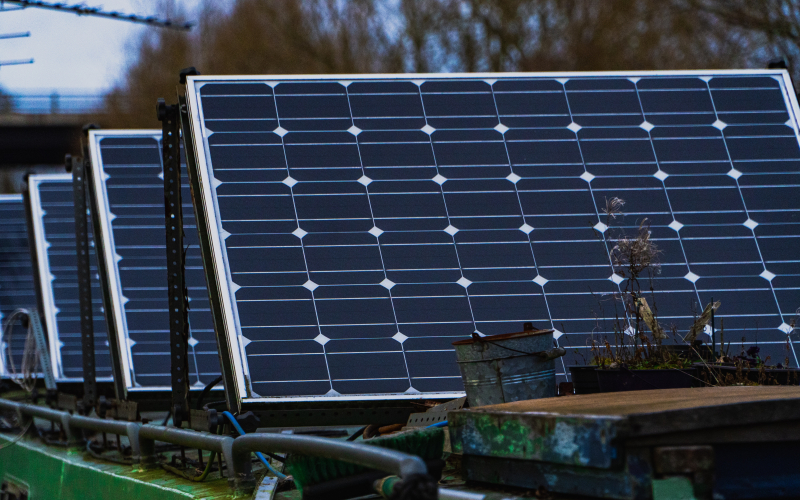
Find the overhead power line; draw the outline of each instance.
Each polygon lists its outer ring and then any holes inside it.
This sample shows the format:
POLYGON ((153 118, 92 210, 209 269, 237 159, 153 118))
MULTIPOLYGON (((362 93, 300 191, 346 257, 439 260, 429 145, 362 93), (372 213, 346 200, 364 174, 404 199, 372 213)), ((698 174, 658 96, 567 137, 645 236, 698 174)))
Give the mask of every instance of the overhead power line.
POLYGON ((143 16, 112 11, 106 11, 99 7, 91 7, 84 4, 80 4, 68 5, 64 3, 54 3, 36 0, 0 0, 0 9, 4 8, 5 4, 10 4, 20 6, 16 10, 20 8, 38 8, 73 13, 80 15, 92 16, 144 24, 170 29, 185 31, 189 30, 194 26, 194 22, 177 21, 167 18, 158 18, 154 16, 143 16))

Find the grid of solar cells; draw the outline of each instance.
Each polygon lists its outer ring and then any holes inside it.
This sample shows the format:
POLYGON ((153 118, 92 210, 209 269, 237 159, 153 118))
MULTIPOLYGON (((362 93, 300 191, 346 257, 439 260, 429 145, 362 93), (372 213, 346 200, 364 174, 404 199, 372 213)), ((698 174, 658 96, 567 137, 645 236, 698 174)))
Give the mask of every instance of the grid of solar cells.
MULTIPOLYGON (((160 131, 129 132, 100 131, 92 134, 93 149, 101 155, 93 160, 94 178, 104 180, 96 184, 97 194, 108 199, 108 213, 100 216, 106 219, 113 237, 103 239, 112 242, 111 254, 115 256, 116 272, 120 289, 114 291, 127 328, 119 338, 127 344, 120 347, 127 350, 132 387, 167 389, 171 386, 169 333, 163 181, 160 148, 160 131)), ((187 179, 184 173, 183 187, 185 243, 187 247, 186 260, 186 279, 190 301, 189 324, 190 383, 201 388, 219 375, 219 360, 187 179)))
MULTIPOLYGON (((31 256, 29 247, 24 204, 22 195, 0 195, 0 319, 5 325, 5 318, 20 308, 36 310, 36 301, 31 256)), ((20 371, 27 331, 18 321, 11 330, 11 355, 13 359, 8 360, 7 338, 0 339, 0 376, 11 376, 11 368, 9 361, 13 362, 16 370, 20 371)))
POLYGON ((796 119, 781 72, 757 74, 610 75, 557 77, 515 76, 319 80, 291 81, 208 81, 196 76, 189 90, 205 156, 200 173, 211 179, 223 251, 218 264, 229 271, 253 397, 455 391, 462 386, 450 343, 475 331, 488 335, 518 331, 523 321, 557 329, 560 345, 571 348, 565 364, 580 364, 589 339, 612 333, 615 294, 625 285, 609 256, 618 238, 634 234, 645 217, 660 251, 660 272, 654 276, 655 308, 661 322, 687 332, 698 304, 721 300, 718 318, 733 349, 756 342, 774 362, 797 361, 786 337, 800 303, 798 243, 800 236, 800 158, 796 119), (614 196, 625 200, 624 216, 609 218, 602 211, 614 196))
MULTIPOLYGON (((36 235, 37 252, 41 257, 39 261, 39 272, 42 282, 40 286, 45 306, 44 316, 52 351, 55 355, 52 361, 57 381, 82 380, 83 376, 80 311, 76 249, 75 221, 72 176, 67 174, 29 176, 29 185, 34 228, 36 235)), ((111 361, 105 321, 93 234, 90 226, 89 232, 96 377, 101 380, 110 380, 112 376, 111 361)))

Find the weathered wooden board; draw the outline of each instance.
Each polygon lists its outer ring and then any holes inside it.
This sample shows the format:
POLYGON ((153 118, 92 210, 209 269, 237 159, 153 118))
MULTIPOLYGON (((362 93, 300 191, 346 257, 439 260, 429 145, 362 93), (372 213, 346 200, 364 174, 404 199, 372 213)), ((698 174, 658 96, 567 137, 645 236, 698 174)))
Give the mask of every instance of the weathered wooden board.
POLYGON ((521 413, 528 412, 543 412, 576 415, 609 415, 626 416, 676 410, 690 410, 701 408, 769 401, 800 402, 800 386, 734 386, 681 389, 670 389, 593 394, 522 401, 481 407, 471 409, 480 412, 493 412, 497 411, 521 413))
POLYGON ((797 421, 800 414, 800 387, 777 386, 773 387, 739 387, 678 389, 596 394, 516 402, 450 412, 449 423, 453 452, 465 454, 540 461, 586 467, 613 468, 619 464, 623 442, 635 438, 663 435, 675 435, 700 430, 797 421))

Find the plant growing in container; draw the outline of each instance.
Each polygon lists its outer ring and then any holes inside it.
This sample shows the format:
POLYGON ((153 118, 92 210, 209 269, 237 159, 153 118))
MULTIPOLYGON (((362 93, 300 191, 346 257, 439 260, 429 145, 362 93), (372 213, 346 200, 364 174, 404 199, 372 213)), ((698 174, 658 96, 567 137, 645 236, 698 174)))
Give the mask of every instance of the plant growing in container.
MULTIPOLYGON (((695 320, 686 337, 679 336, 676 326, 671 326, 669 335, 658 322, 653 278, 660 272, 659 256, 662 252, 651 239, 649 221, 645 218, 639 225, 635 236, 629 236, 619 229, 609 255, 615 274, 620 277, 620 292, 613 294, 614 320, 612 324, 614 340, 613 345, 607 338, 599 341, 593 338, 590 346, 591 360, 589 366, 571 367, 577 393, 586 393, 593 389, 598 392, 683 387, 691 387, 697 378, 697 369, 692 362, 711 354, 696 338, 709 322, 712 312, 720 306, 719 302, 708 304, 695 320), (596 379, 595 386, 587 391, 585 383, 591 383, 593 375, 596 379), (650 295, 653 308, 648 304, 646 295, 650 295), (663 343, 672 336, 673 344, 663 343)), ((605 201, 606 226, 610 228, 622 211, 625 201, 616 197, 605 201)))
MULTIPOLYGON (((711 386, 754 385, 800 385, 800 369, 789 367, 789 355, 792 351, 788 336, 786 342, 786 356, 783 362, 772 365, 770 357, 761 358, 759 345, 755 345, 745 349, 743 341, 739 355, 732 355, 730 342, 726 345, 724 341, 724 321, 720 330, 720 352, 711 360, 695 364, 704 385, 711 386)), ((796 321, 792 320, 789 325, 794 329, 796 321)))

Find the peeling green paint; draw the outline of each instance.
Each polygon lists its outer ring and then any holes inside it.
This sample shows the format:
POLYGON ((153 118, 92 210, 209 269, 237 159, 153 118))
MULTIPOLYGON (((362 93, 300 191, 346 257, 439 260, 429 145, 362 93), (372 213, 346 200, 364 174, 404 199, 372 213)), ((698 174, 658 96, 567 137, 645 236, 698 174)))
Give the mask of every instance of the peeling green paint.
POLYGON ((10 445, 11 436, 0 434, 0 457, 0 480, 8 480, 27 486, 30 500, 50 499, 73 500, 151 500, 155 498, 159 500, 227 500, 230 496, 226 478, 199 483, 194 483, 161 470, 145 471, 136 471, 130 466, 96 460, 80 452, 49 446, 27 438, 10 445))
POLYGON ((580 416, 542 415, 496 412, 462 411, 449 413, 449 426, 452 448, 455 453, 530 460, 538 460, 570 465, 610 468, 616 464, 618 455, 615 440, 617 423, 612 419, 580 416))

